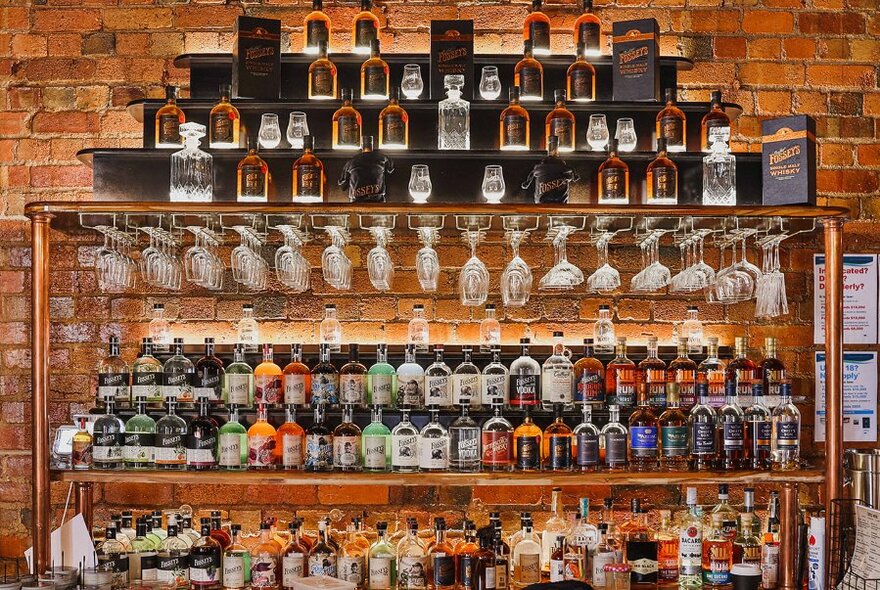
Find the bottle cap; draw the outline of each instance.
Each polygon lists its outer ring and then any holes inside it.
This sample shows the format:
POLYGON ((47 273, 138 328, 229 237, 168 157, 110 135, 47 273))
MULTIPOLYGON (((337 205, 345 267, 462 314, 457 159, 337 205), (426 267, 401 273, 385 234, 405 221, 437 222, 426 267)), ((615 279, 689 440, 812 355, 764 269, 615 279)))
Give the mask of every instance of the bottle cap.
POLYGON ((523 45, 524 49, 524 53, 529 53, 533 51, 533 44, 532 40, 525 40, 523 45))
POLYGON ((166 99, 177 99, 178 90, 176 86, 170 85, 165 87, 165 95, 166 99))
POLYGON ((231 92, 231 85, 228 83, 221 83, 219 86, 219 92, 220 96, 228 98, 231 92))
POLYGON ((374 149, 374 145, 375 141, 373 136, 369 135, 362 136, 362 149, 370 151, 374 149))
POLYGON ((245 311, 254 309, 254 307, 252 303, 246 303, 242 304, 242 310, 246 310, 245 311))
POLYGON ((674 101, 675 99, 675 88, 666 88, 664 91, 664 95, 665 99, 667 102, 674 101))
POLYGON ((310 135, 303 135, 303 150, 314 150, 314 136, 310 135))
POLYGON ((594 342, 593 338, 584 338, 583 340, 583 344, 586 345, 592 345, 594 342))
POLYGON ((341 96, 343 101, 351 101, 353 98, 353 90, 348 88, 346 89, 342 89, 341 92, 341 96))
POLYGON ((416 304, 414 305, 413 306, 413 311, 423 311, 424 309, 424 305, 422 304, 416 304))
POLYGON ((336 305, 334 304, 325 304, 325 310, 336 309, 336 305))
POLYGON ((495 310, 496 308, 497 307, 493 304, 486 304, 485 307, 486 310, 495 310))
POLYGON ((165 309, 164 304, 160 303, 155 303, 153 306, 153 310, 155 311, 159 310, 163 310, 165 309))
POLYGON ((720 104, 722 101, 722 94, 720 90, 716 90, 711 92, 711 103, 714 104, 720 104))
POLYGON ((509 89, 509 98, 510 102, 518 101, 520 97, 520 88, 517 86, 511 86, 509 89))
POLYGON ((558 89, 554 91, 554 100, 557 102, 565 102, 566 100, 566 91, 563 89, 558 89))
POLYGON ((609 310, 610 308, 610 306, 606 304, 603 304, 599 306, 599 310, 609 310))
POLYGON ((528 338, 521 338, 520 340, 520 344, 528 344, 530 343, 530 339, 528 338))
POLYGON ((582 5, 583 3, 583 9, 586 10, 592 10, 593 6, 593 0, 583 0, 582 5))

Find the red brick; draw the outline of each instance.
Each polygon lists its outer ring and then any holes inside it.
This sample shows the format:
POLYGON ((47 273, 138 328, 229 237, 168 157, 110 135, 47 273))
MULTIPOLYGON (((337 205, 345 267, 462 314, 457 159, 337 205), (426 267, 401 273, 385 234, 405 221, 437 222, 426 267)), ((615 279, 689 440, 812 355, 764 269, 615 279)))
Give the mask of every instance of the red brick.
POLYGON ((533 505, 541 503, 544 493, 544 488, 540 486, 516 486, 495 485, 491 486, 474 486, 472 493, 474 499, 480 501, 484 504, 489 506, 508 505, 533 505))
POLYGON ((34 116, 33 125, 33 129, 35 133, 84 133, 97 131, 98 127, 98 117, 96 113, 91 113, 75 111, 67 112, 55 112, 51 113, 45 112, 38 113, 34 116))
MULTIPOLYGON (((103 9, 104 28, 108 30, 129 30, 142 31, 165 28, 170 28, 172 24, 172 10, 169 8, 152 6, 148 8, 107 8, 103 9)), ((228 21, 224 26, 231 26, 232 21, 228 21)))
POLYGON ((29 27, 29 9, 26 7, 0 7, 0 28, 7 31, 16 30, 27 30, 29 27))
POLYGON ((5 271, 0 271, 0 293, 19 293, 23 291, 25 286, 25 273, 22 271, 5 271))
POLYGON ((101 29, 101 11, 97 9, 81 8, 72 9, 52 7, 43 9, 36 9, 34 13, 35 23, 34 30, 48 32, 71 31, 95 31, 101 29))
POLYGON ((32 34, 15 34, 12 39, 12 53, 18 57, 45 57, 47 54, 47 36, 32 34))
POLYGON ((866 32, 864 16, 855 12, 840 12, 834 11, 831 12, 799 13, 798 18, 799 29, 803 33, 825 35, 836 35, 862 33, 866 32))
MULTIPOLYGON (((32 81, 45 81, 50 80, 54 81, 73 80, 79 81, 92 79, 97 69, 94 61, 86 59, 76 59, 56 57, 29 60, 23 70, 24 77, 32 81)), ((50 53, 52 53, 52 45, 53 37, 50 37, 50 53)), ((79 41, 77 35, 76 50, 79 51, 79 41)))
POLYGON ((807 65, 807 81, 813 84, 836 87, 846 87, 867 89, 875 87, 877 79, 875 68, 871 66, 849 65, 807 65))
POLYGON ((0 136, 23 136, 26 132, 26 128, 25 124, 28 117, 28 112, 8 112, 0 112, 0 136))
POLYGON ((321 485, 318 490, 318 503, 325 505, 376 505, 387 504, 389 497, 389 490, 388 486, 364 485, 357 485, 335 486, 321 485))
POLYGON ((791 11, 764 11, 758 10, 756 11, 749 11, 744 14, 742 24, 742 30, 746 33, 788 33, 794 30, 794 17, 791 11))
POLYGON ((792 37, 783 40, 783 45, 786 57, 790 59, 805 59, 814 57, 816 50, 816 44, 814 40, 808 38, 792 37))
POLYGON ((177 7, 173 8, 174 27, 178 29, 210 29, 217 28, 228 29, 237 16, 242 15, 242 9, 232 6, 202 6, 195 5, 177 7))
POLYGON ((118 482, 104 487, 104 500, 109 504, 130 507, 166 507, 171 505, 173 496, 172 492, 174 488, 170 486, 162 486, 122 482, 118 482))
POLYGON ((865 166, 880 166, 880 144, 871 144, 867 145, 859 145, 857 149, 858 159, 859 164, 865 166))
POLYGON ((730 10, 694 10, 685 14, 686 22, 690 24, 690 29, 694 32, 706 32, 710 33, 721 32, 726 32, 730 33, 739 31, 740 15, 738 11, 730 10))
POLYGON ((804 69, 802 65, 783 64, 768 62, 750 62, 739 64, 740 80, 745 85, 793 85, 802 84, 804 80, 804 69))
POLYGON ((780 59, 782 51, 781 39, 773 38, 761 38, 759 39, 753 39, 748 46, 748 57, 751 59, 780 59))
POLYGON ((713 41, 714 47, 714 53, 717 58, 746 58, 746 39, 742 37, 715 37, 713 41))
POLYGON ((821 192, 870 194, 880 189, 880 182, 878 182, 878 175, 877 171, 852 169, 846 170, 830 170, 820 169, 817 173, 817 190, 821 192))
POLYGON ((831 143, 820 143, 820 161, 823 166, 850 166, 853 161, 853 150, 851 145, 831 143))

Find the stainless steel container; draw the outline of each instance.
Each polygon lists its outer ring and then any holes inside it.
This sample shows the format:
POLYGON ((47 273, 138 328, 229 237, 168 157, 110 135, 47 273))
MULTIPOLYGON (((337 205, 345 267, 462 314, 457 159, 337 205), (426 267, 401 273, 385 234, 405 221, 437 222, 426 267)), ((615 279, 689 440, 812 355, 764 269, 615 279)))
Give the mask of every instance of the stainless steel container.
POLYGON ((844 457, 844 461, 850 498, 859 500, 876 509, 880 509, 880 449, 863 450, 859 449, 846 449, 844 457))

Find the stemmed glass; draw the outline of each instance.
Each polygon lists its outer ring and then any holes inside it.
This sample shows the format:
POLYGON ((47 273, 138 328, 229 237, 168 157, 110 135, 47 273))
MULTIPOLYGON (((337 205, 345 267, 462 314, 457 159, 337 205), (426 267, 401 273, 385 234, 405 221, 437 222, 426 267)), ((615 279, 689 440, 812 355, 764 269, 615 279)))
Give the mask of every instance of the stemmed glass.
POLYGON ((440 238, 438 228, 434 227, 418 227, 417 231, 419 239, 423 246, 417 253, 416 258, 416 270, 418 279, 422 289, 426 292, 436 292, 440 270, 440 263, 438 254, 433 246, 440 238))
POLYGON ((490 66, 482 67, 481 79, 479 87, 480 95, 483 100, 495 100, 500 96, 502 89, 497 66, 490 66))
POLYGON ((637 137, 634 126, 634 122, 632 118, 621 118, 617 121, 615 137, 618 143, 618 149, 622 152, 631 152, 636 148, 637 142, 637 137))
POLYGON ((233 273, 233 279, 238 283, 249 289, 256 290, 265 290, 269 271, 269 265, 262 255, 263 241, 253 228, 245 226, 235 226, 234 228, 240 235, 240 244, 232 251, 231 260, 231 265, 233 273))
POLYGON ((659 261, 659 248, 660 240, 666 232, 665 230, 655 230, 647 235, 640 243, 642 262, 643 269, 632 278, 630 286, 633 291, 647 292, 658 291, 669 285, 671 278, 671 271, 659 261))
POLYGON ((587 141, 593 151, 601 151, 605 149, 608 143, 609 137, 609 131, 607 125, 606 116, 603 114, 592 114, 589 119, 589 124, 587 132, 587 141))
POLYGON ((276 276, 279 282, 298 293, 308 290, 310 283, 310 264, 300 251, 308 237, 300 230, 291 226, 278 226, 277 228, 284 237, 284 244, 276 250, 275 259, 276 276))
POLYGON ((172 290, 179 290, 184 272, 181 264, 176 255, 176 242, 171 233, 159 227, 146 227, 140 229, 149 235, 149 246, 141 252, 140 267, 141 276, 148 284, 160 288, 172 290))
POLYGON ((387 227, 370 227, 369 230, 376 242, 376 246, 369 251, 367 259, 367 267, 370 280, 373 287, 380 291, 389 291, 392 287, 394 276, 394 264, 386 248, 387 244, 392 238, 391 229, 387 227))
POLYGON ((729 304, 742 302, 750 300, 754 295, 756 278, 751 269, 736 260, 738 242, 743 241, 743 256, 745 256, 745 236, 738 236, 720 245, 720 257, 722 268, 717 272, 714 284, 706 292, 706 298, 708 302, 729 304), (724 252, 728 247, 731 251, 731 264, 724 268, 724 252))
POLYGON ((590 292, 601 293, 613 292, 621 286, 620 273, 608 263, 608 245, 613 237, 613 233, 602 232, 596 240, 596 245, 598 260, 598 268, 594 273, 587 278, 587 285, 590 292))
POLYGON ((264 113, 261 118, 261 123, 258 135, 258 139, 260 148, 267 149, 272 149, 276 148, 280 145, 282 138, 278 115, 274 113, 264 113))
POLYGON ((432 191, 432 183, 428 166, 423 164, 414 164, 411 169, 411 175, 409 185, 409 193, 414 202, 420 204, 427 203, 432 191))
POLYGON ((770 318, 789 314, 784 274, 780 270, 779 252, 780 244, 786 238, 785 234, 764 239, 761 244, 763 253, 762 270, 762 276, 758 279, 756 287, 756 308, 755 315, 759 318, 770 318))
POLYGON ((679 244, 681 259, 681 271, 672 277, 670 284, 670 292, 693 292, 702 290, 715 282, 715 272, 703 259, 703 248, 706 232, 701 230, 681 240, 679 244))
POLYGON ((103 292, 118 292, 134 286, 137 266, 129 253, 130 248, 135 242, 131 236, 112 227, 104 226, 94 228, 104 235, 104 245, 95 252, 94 266, 99 287, 103 292))
POLYGON ((351 236, 345 227, 337 226, 326 226, 325 229, 332 243, 326 247, 322 254, 322 267, 323 277, 326 282, 337 290, 347 290, 351 289, 352 263, 343 250, 351 236))
POLYGON ((477 256, 476 249, 481 237, 481 230, 465 230, 464 237, 470 246, 471 256, 462 268, 459 275, 459 291, 461 304, 467 306, 482 306, 488 298, 489 282, 489 273, 487 267, 477 256))
POLYGON ((566 243, 568 236, 575 232, 577 228, 564 224, 555 227, 548 233, 548 237, 552 242, 554 249, 554 255, 555 265, 540 279, 539 288, 547 290, 569 290, 584 282, 584 277, 582 271, 567 260, 566 243))
POLYGON ((499 165, 487 165, 484 171, 484 175, 482 185, 482 192, 485 199, 491 204, 500 204, 505 194, 505 183, 503 175, 503 168, 499 165))
POLYGON ((505 306, 518 307, 525 306, 529 300, 533 281, 533 277, 530 267, 520 256, 519 249, 522 241, 528 236, 528 232, 515 230, 506 232, 506 238, 512 252, 513 256, 505 268, 501 276, 501 293, 502 301, 505 306))
POLYGON ((408 100, 417 99, 422 93, 424 89, 424 84, 422 79, 420 65, 418 64, 406 64, 401 82, 401 92, 408 100))
POLYGON ((195 238, 195 244, 187 250, 184 256, 184 267, 186 279, 192 283, 210 290, 222 290, 225 271, 225 266, 222 260, 217 254, 215 250, 221 242, 218 236, 210 229, 202 227, 191 226, 186 228, 193 233, 195 238))
POLYGON ((289 117, 289 121, 286 134, 288 142, 292 149, 303 149, 303 138, 310 134, 307 119, 306 113, 301 111, 295 111, 290 113, 289 117))

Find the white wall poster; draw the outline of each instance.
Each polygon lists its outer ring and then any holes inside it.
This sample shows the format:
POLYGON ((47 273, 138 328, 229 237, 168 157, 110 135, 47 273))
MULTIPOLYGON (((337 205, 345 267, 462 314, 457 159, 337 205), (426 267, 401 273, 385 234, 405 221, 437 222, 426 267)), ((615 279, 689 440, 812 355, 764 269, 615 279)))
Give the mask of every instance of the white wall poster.
MULTIPOLYGON (((876 352, 845 352, 843 356, 843 433, 845 442, 877 442, 877 395, 878 373, 876 352)), ((825 441, 825 352, 816 352, 815 441, 820 442, 825 441)))
MULTIPOLYGON (((845 254, 843 258, 844 290, 844 344, 873 344, 878 342, 878 279, 877 256, 870 254, 845 254)), ((825 344, 825 256, 817 253, 814 257, 814 344, 825 344)))

